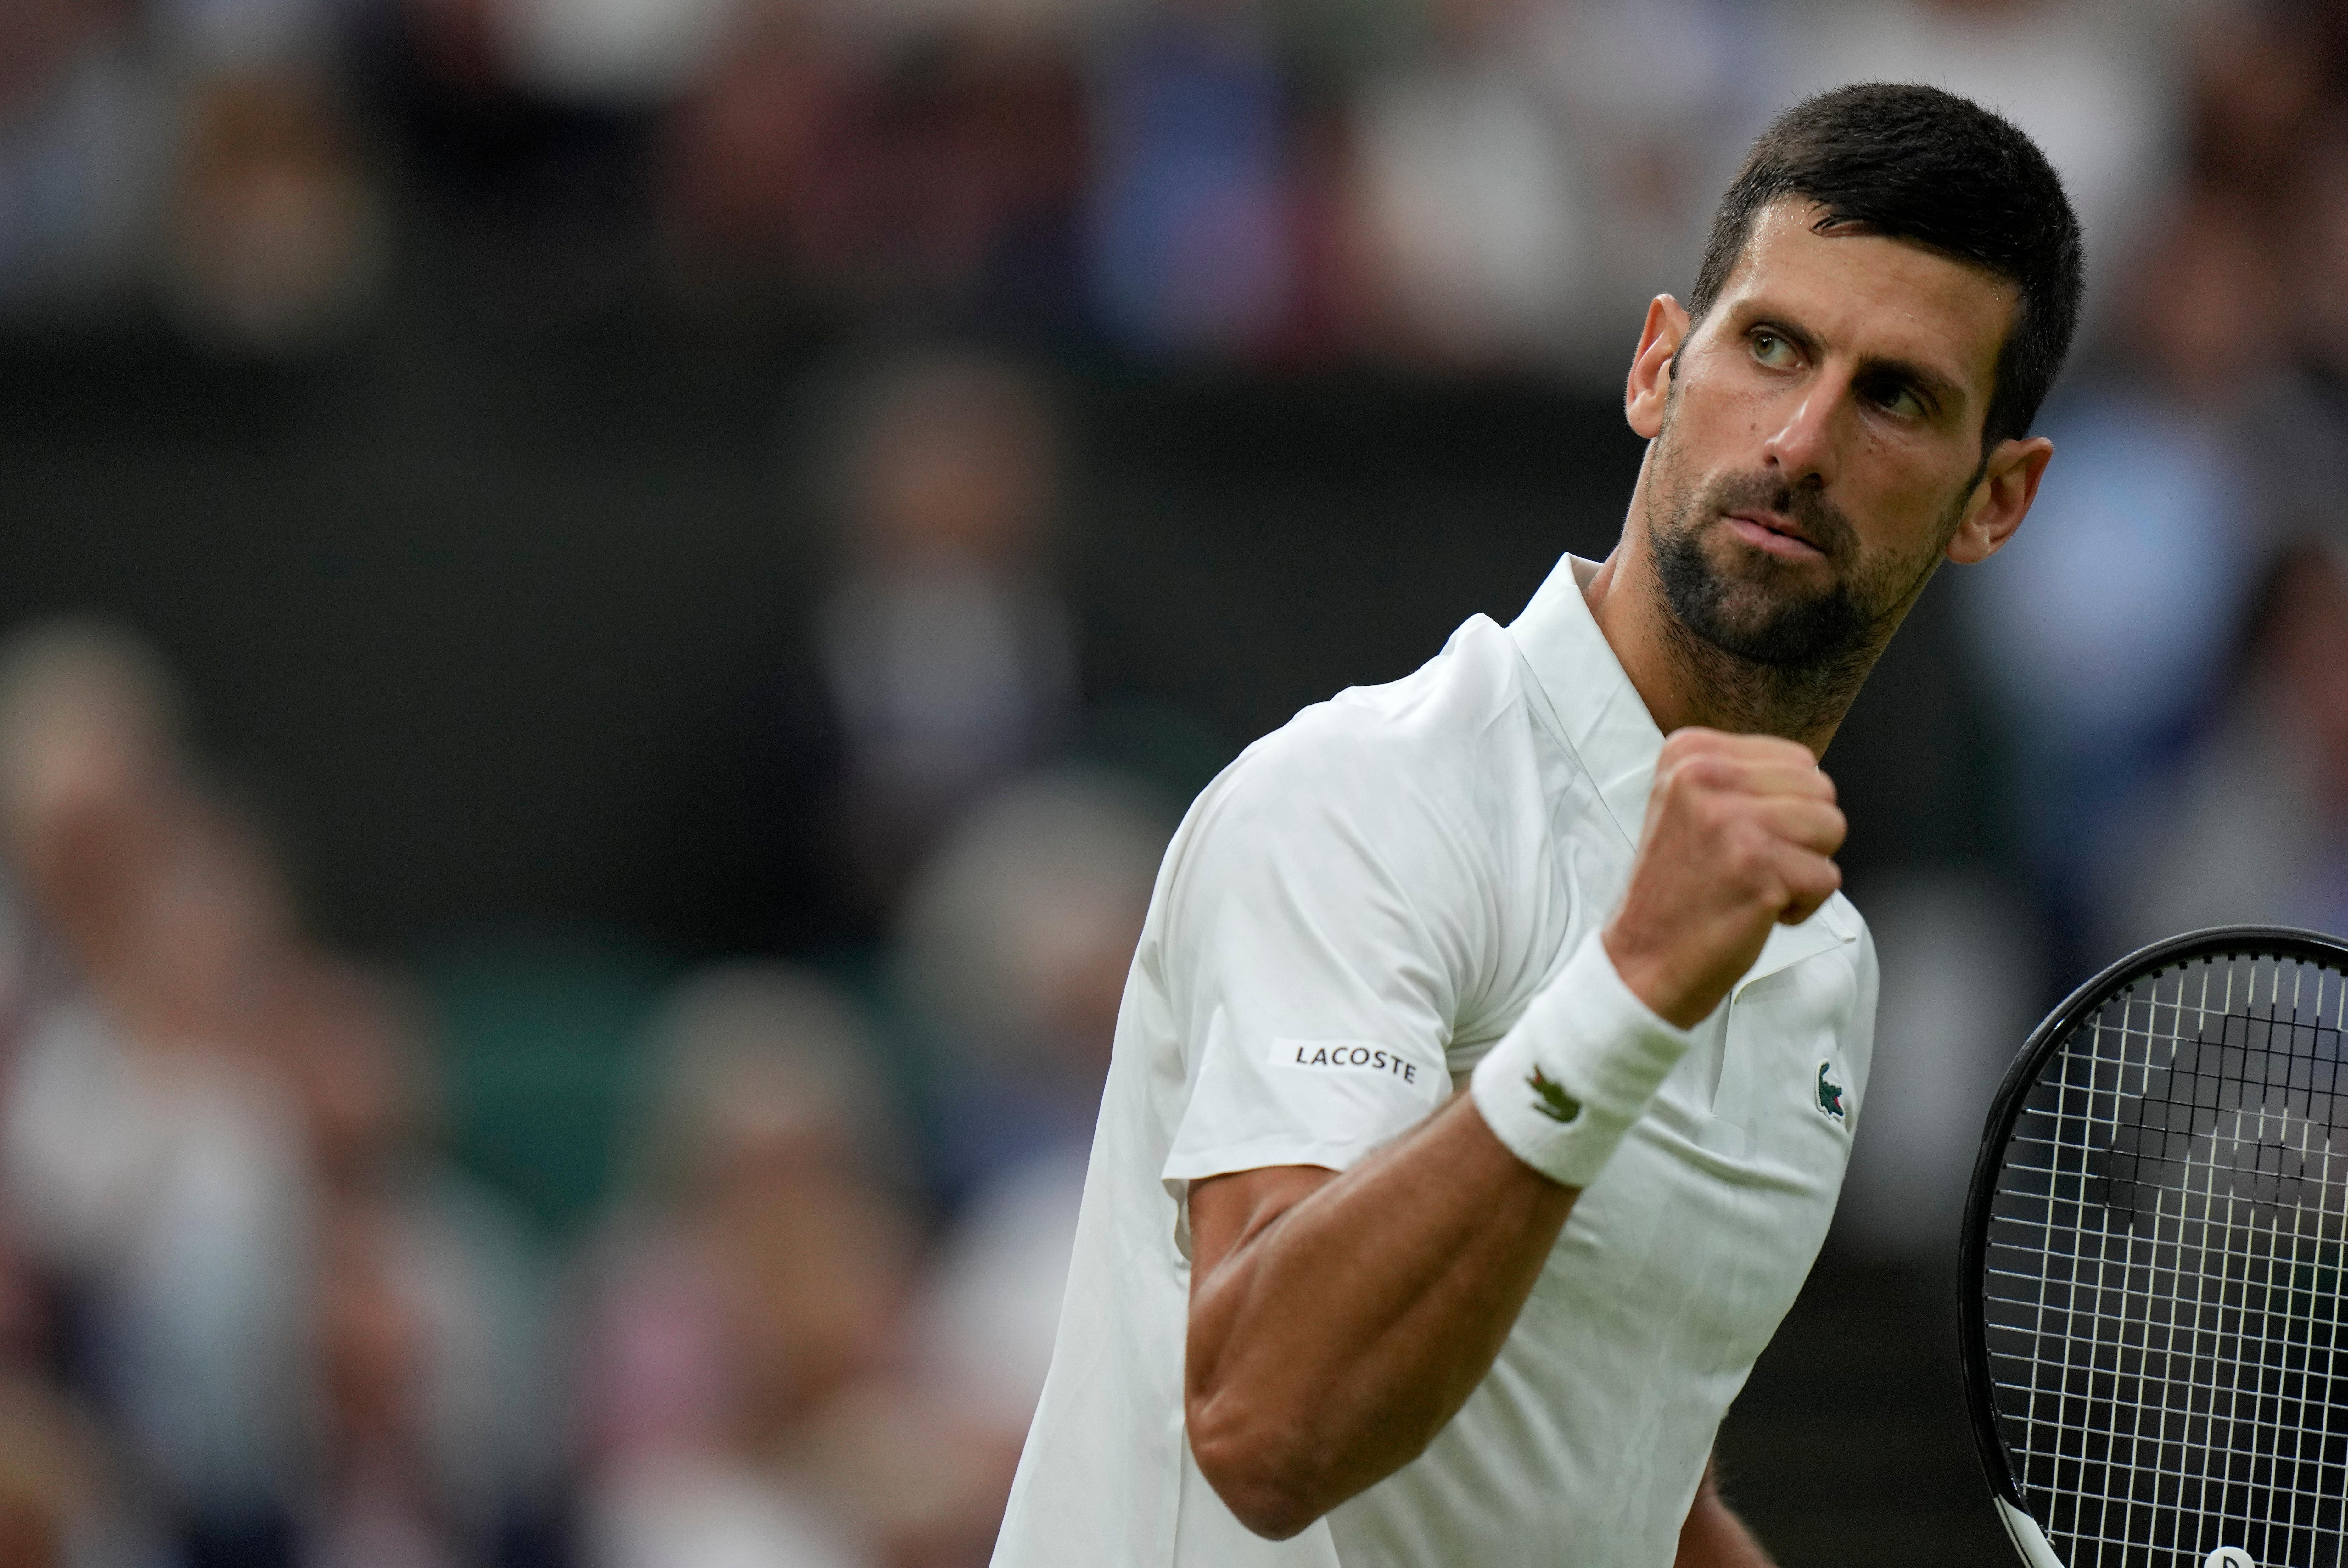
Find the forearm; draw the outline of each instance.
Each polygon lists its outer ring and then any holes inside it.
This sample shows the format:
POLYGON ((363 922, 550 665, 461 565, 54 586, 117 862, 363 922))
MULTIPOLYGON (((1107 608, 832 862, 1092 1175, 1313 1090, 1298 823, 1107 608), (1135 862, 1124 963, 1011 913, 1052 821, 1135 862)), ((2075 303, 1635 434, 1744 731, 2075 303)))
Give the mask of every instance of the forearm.
POLYGON ((1490 1368, 1563 1225, 1576 1194, 1522 1164, 1499 1143, 1464 1094, 1416 1130, 1351 1171, 1326 1177, 1316 1189, 1242 1233, 1193 1283, 1186 1388, 1190 1442, 1203 1471, 1251 1529, 1288 1535, 1414 1458, 1458 1409, 1490 1368))

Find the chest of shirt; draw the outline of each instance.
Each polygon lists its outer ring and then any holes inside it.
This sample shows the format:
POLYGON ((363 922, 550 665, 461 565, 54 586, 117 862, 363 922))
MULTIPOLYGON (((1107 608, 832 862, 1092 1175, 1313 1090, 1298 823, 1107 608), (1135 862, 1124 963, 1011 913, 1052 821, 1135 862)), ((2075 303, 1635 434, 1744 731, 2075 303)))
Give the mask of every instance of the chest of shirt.
MULTIPOLYGON (((1651 1119, 1732 1181, 1781 1188, 1825 1182, 1830 1194, 1847 1161, 1863 1064, 1848 1059, 1859 1007, 1856 928, 1836 903, 1797 927, 1777 926, 1725 1004, 1699 1027, 1696 1042, 1660 1092, 1651 1119)), ((1446 1067, 1458 1088, 1589 934, 1610 918, 1627 891, 1635 856, 1632 842, 1584 772, 1546 747, 1539 798, 1519 814, 1541 813, 1540 841, 1520 861, 1507 895, 1498 900, 1486 987, 1466 994, 1446 1049, 1446 1067)))
POLYGON ((1526 1307, 1511 1354, 1540 1360, 1566 1346, 1605 1346, 1632 1361, 1741 1379, 1798 1293, 1831 1222, 1856 1125, 1855 1074, 1846 1068, 1859 989, 1851 944, 1812 949, 1789 939, 1776 956, 1800 955, 1747 981, 1712 1021, 1601 1175, 1581 1193, 1526 1307))

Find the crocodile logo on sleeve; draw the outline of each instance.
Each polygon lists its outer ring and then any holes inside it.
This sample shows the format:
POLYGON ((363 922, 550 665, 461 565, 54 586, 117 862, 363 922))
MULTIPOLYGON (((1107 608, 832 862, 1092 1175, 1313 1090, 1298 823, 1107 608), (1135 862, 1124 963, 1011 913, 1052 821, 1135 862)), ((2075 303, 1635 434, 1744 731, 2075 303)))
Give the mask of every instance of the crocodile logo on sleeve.
POLYGON ((1550 1080, 1536 1068, 1527 1081, 1536 1096, 1533 1109, 1560 1124, 1570 1124, 1577 1119, 1582 1109, 1580 1102, 1568 1096, 1561 1088, 1550 1080))

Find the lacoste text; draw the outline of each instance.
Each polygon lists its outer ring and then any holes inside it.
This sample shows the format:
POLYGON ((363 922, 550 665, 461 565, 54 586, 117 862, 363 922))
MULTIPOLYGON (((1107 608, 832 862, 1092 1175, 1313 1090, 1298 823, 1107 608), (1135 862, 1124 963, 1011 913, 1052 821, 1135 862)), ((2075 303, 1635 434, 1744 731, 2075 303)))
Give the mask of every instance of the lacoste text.
POLYGON ((1389 1074, 1406 1083, 1416 1083, 1416 1065, 1385 1050, 1359 1045, 1314 1045, 1295 1043, 1291 1065, 1302 1068, 1357 1068, 1389 1074))

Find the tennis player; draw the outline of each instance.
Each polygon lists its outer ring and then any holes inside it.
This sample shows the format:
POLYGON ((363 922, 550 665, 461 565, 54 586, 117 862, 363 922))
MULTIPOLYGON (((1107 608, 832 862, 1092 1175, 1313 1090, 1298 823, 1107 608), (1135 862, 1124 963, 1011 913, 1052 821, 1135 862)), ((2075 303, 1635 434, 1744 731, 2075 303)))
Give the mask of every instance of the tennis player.
POLYGON ((1709 1480, 1716 1429, 1815 1261, 1865 1104, 1878 979, 1866 926, 1838 890, 1845 822, 1818 761, 1866 676, 1941 561, 1982 561, 2022 523, 2052 451, 2029 426, 2066 352, 2081 289, 2078 226, 2057 177, 2024 133, 1971 102, 1923 87, 1851 86, 1801 103, 1763 135, 1722 202, 1690 301, 1653 301, 1627 381, 1627 418, 1648 444, 1619 544, 1602 564, 1566 557, 1510 626, 1474 617, 1416 675, 1316 706, 1251 748, 1197 800, 1167 855, 1124 999, 1056 1352, 994 1560, 998 1568, 1647 1568, 1767 1563, 1709 1480))

